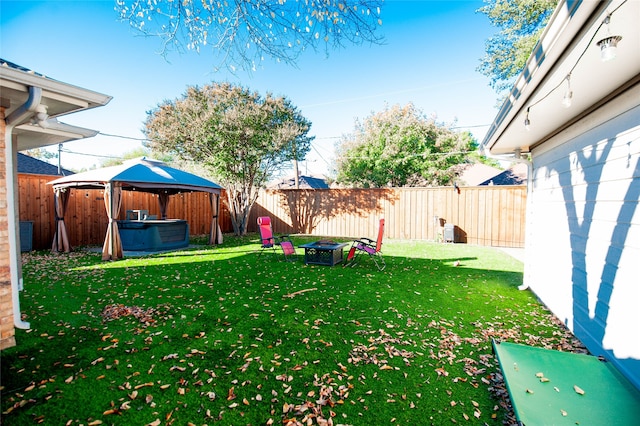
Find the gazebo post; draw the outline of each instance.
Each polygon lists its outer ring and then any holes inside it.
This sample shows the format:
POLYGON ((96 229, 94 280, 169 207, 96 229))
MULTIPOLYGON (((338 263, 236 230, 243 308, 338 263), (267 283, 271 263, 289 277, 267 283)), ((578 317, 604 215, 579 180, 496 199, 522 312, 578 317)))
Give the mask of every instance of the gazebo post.
POLYGON ((68 188, 56 188, 54 191, 54 204, 55 226, 54 236, 52 244, 52 252, 70 252, 71 248, 70 246, 64 218, 66 211, 70 194, 68 188))
POLYGON ((220 200, 219 194, 217 194, 210 192, 209 197, 212 214, 211 226, 208 244, 210 245, 214 245, 218 244, 218 240, 219 238, 218 234, 219 230, 219 198, 220 200))
POLYGON ((109 221, 102 253, 102 260, 117 260, 123 258, 123 253, 121 241, 118 228, 117 219, 121 205, 121 185, 115 182, 108 182, 105 187, 104 195, 105 205, 109 221))

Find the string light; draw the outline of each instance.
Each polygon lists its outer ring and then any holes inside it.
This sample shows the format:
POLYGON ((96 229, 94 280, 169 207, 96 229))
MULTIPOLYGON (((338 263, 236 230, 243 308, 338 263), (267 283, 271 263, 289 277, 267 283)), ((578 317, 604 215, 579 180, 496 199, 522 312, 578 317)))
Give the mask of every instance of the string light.
POLYGON ((571 74, 568 74, 565 79, 567 82, 567 89, 563 97, 562 104, 565 108, 569 108, 571 106, 572 102, 573 93, 571 89, 571 85, 570 80, 571 74))
POLYGON ((608 14, 605 18, 602 24, 607 25, 607 36, 596 43, 601 48, 601 61, 606 62, 615 59, 616 55, 617 43, 623 38, 619 35, 611 36, 609 26, 611 18, 611 14, 608 14))
POLYGON ((593 42, 597 34, 605 24, 607 27, 607 36, 596 43, 601 50, 601 60, 604 62, 612 60, 616 57, 616 52, 617 44, 623 37, 618 35, 610 36, 609 26, 612 15, 624 5, 629 0, 625 0, 605 17, 596 30, 571 69, 565 78, 548 92, 541 98, 527 107, 524 123, 525 129, 529 131, 531 123, 529 117, 530 109, 540 103, 563 84, 566 79, 567 83, 567 88, 562 100, 562 105, 566 108, 570 107, 572 102, 573 94, 570 83, 570 78, 573 72, 593 42))

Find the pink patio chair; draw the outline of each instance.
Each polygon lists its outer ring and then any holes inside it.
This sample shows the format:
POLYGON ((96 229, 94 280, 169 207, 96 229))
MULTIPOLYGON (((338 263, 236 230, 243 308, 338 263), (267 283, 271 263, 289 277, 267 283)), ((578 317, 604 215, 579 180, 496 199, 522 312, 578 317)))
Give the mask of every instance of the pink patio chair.
POLYGON ((260 256, 265 249, 272 248, 275 255, 276 251, 276 246, 280 246, 283 252, 285 260, 290 261, 296 261, 296 256, 295 248, 291 240, 288 235, 275 236, 272 229, 270 217, 258 217, 257 221, 261 240, 261 249, 259 255, 260 256))
POLYGON ((345 266, 354 266, 357 264, 360 254, 366 253, 374 262, 379 271, 381 271, 387 266, 381 251, 384 229, 385 218, 381 218, 379 224, 379 228, 377 240, 373 240, 365 237, 354 241, 351 246, 347 255, 345 266))

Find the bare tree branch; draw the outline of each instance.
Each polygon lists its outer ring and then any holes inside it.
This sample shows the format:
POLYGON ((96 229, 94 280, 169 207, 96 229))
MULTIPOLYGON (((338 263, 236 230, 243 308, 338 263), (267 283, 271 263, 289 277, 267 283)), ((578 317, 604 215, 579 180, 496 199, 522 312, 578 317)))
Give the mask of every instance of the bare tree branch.
POLYGON ((219 60, 219 66, 225 66, 234 72, 238 68, 250 71, 267 58, 294 65, 300 55, 308 49, 323 50, 328 55, 330 49, 338 49, 350 44, 380 44, 384 41, 378 29, 382 25, 381 14, 382 0, 225 0, 176 0, 172 1, 134 0, 117 0, 115 8, 121 21, 127 22, 142 35, 160 38, 162 43, 161 54, 166 57, 171 50, 181 52, 192 50, 199 52, 208 47, 219 60))

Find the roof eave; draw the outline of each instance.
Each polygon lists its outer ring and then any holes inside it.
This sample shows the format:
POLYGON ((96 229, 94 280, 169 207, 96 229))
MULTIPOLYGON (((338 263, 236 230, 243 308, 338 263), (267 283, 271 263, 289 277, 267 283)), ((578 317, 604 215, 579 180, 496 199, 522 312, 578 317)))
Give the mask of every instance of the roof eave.
MULTIPOLYGON (((594 15, 607 8, 611 2, 597 2, 564 0, 559 3, 532 54, 528 60, 523 71, 517 79, 509 95, 503 104, 479 148, 493 154, 508 154, 518 152, 529 152, 530 146, 523 146, 515 147, 504 152, 494 152, 496 145, 518 117, 522 118, 526 113, 527 106, 540 90, 540 86, 547 79, 578 35, 585 30, 585 26, 592 20, 594 15)), ((524 125, 519 122, 515 125, 524 125)))
POLYGON ((17 151, 23 151, 40 147, 54 145, 74 140, 94 137, 99 133, 98 131, 70 125, 53 120, 48 120, 46 128, 38 125, 27 123, 17 126, 12 132, 18 136, 17 151))
POLYGON ((76 105, 60 115, 64 115, 82 109, 89 109, 106 105, 111 101, 112 97, 101 93, 58 81, 33 73, 12 68, 5 65, 0 67, 0 79, 20 85, 24 86, 24 92, 30 86, 42 88, 44 97, 64 97, 64 100, 70 100, 69 105, 76 105))

